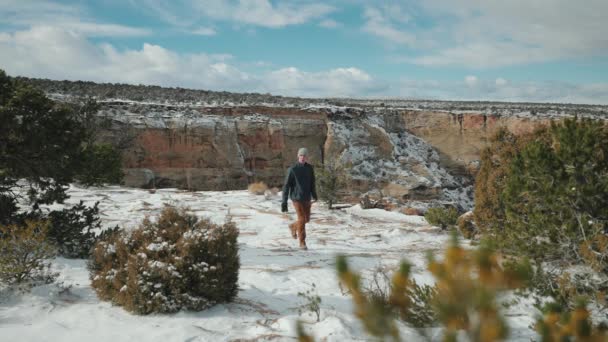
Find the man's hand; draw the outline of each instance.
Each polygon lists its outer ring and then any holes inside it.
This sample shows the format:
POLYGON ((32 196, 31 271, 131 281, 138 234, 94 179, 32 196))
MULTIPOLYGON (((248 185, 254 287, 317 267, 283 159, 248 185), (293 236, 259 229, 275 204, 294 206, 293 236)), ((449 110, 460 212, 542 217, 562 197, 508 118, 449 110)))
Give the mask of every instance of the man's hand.
POLYGON ((285 213, 288 212, 288 208, 287 203, 282 203, 281 206, 281 212, 285 213))

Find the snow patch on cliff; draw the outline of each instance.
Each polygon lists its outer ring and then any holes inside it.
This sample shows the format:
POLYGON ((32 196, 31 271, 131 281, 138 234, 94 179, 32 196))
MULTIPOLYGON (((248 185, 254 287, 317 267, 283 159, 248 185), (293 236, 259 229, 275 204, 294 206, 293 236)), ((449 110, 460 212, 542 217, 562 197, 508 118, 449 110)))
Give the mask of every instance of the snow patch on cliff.
MULTIPOLYGON (((337 157, 340 163, 348 167, 350 176, 356 180, 368 181, 375 187, 381 188, 391 184, 402 187, 403 195, 407 196, 409 190, 414 192, 429 189, 440 189, 438 199, 445 202, 449 202, 465 210, 469 210, 473 207, 472 189, 464 185, 462 180, 452 175, 440 165, 439 155, 433 147, 421 139, 403 130, 397 130, 388 124, 386 115, 397 115, 392 113, 380 114, 372 112, 354 112, 338 112, 330 117, 332 123, 328 126, 334 139, 344 148, 337 157)), ((425 208, 429 206, 416 200, 415 206, 425 208)))

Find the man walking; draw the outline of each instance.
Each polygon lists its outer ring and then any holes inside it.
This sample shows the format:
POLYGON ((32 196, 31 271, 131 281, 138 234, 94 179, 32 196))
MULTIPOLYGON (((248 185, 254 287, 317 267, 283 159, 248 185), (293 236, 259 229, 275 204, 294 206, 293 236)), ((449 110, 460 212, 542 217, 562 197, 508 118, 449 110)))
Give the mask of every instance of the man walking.
POLYGON ((289 225, 293 239, 299 238, 299 246, 303 249, 307 249, 305 240, 306 238, 305 224, 310 221, 311 198, 316 202, 317 196, 315 186, 315 177, 313 167, 307 163, 308 159, 308 150, 305 148, 299 148, 297 156, 299 161, 288 169, 283 188, 281 211, 287 213, 287 203, 288 197, 291 198, 292 202, 297 214, 297 221, 289 225))

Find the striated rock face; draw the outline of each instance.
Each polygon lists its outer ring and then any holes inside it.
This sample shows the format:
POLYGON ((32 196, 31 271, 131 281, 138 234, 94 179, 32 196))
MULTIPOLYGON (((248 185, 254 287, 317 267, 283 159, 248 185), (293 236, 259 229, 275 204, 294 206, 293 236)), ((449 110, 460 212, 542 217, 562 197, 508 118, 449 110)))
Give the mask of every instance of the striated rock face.
POLYGON ((310 160, 313 165, 320 165, 329 159, 347 167, 350 182, 347 191, 354 198, 369 191, 375 202, 388 198, 391 205, 405 205, 412 210, 423 211, 431 204, 452 204, 463 210, 470 210, 473 204, 472 176, 476 173, 481 151, 499 127, 505 127, 515 133, 529 132, 539 125, 547 125, 552 118, 541 118, 412 110, 393 108, 310 107, 306 108, 253 106, 231 107, 204 107, 133 103, 115 101, 102 104, 99 115, 111 121, 111 126, 102 133, 101 139, 119 146, 124 151, 125 185, 139 187, 173 187, 195 190, 221 190, 244 189, 252 182, 262 181, 271 186, 282 187, 286 169, 296 160, 296 152, 302 146, 310 150, 310 160))
POLYGON ((378 190, 381 196, 390 197, 402 203, 407 202, 412 206, 414 202, 445 201, 467 208, 472 206, 472 190, 469 179, 459 176, 455 176, 442 166, 440 156, 434 148, 422 139, 405 130, 406 121, 398 111, 388 110, 370 111, 352 110, 340 111, 328 115, 329 136, 325 144, 326 156, 348 167, 352 190, 359 192, 378 190))
POLYGON ((272 187, 282 186, 286 169, 296 161, 297 149, 307 147, 310 152, 310 163, 319 166, 329 160, 345 166, 349 176, 348 194, 354 198, 369 192, 374 201, 395 206, 407 207, 418 212, 426 210, 429 206, 451 204, 464 211, 472 209, 473 203, 472 179, 477 169, 481 151, 487 144, 490 137, 502 126, 516 133, 529 132, 539 125, 547 125, 552 118, 541 118, 383 108, 318 107, 290 108, 258 106, 227 107, 165 106, 158 104, 115 102, 103 103, 99 115, 111 121, 110 127, 103 132, 101 139, 120 146, 123 151, 126 185, 137 187, 173 187, 195 190, 223 190, 246 189, 248 184, 261 181, 272 187))
POLYGON ((476 173, 481 150, 500 126, 517 133, 532 131, 537 125, 546 125, 552 119, 467 113, 462 114, 437 111, 426 111, 391 108, 371 108, 327 107, 289 108, 258 106, 226 107, 204 107, 133 103, 114 101, 102 104, 99 115, 111 121, 110 127, 103 132, 100 139, 119 145, 124 152, 125 185, 139 187, 173 187, 195 190, 221 190, 244 189, 252 182, 262 181, 271 186, 282 187, 286 169, 296 160, 296 152, 301 147, 308 147, 312 165, 320 165, 329 159, 347 167, 350 182, 347 191, 353 198, 368 192, 375 202, 389 197, 391 205, 407 205, 411 210, 424 211, 431 203, 452 204, 463 210, 470 210, 473 204, 472 176, 476 173))
MULTIPOLYGON (((134 114, 128 112, 111 116, 112 127, 103 134, 103 140, 112 142, 129 140, 123 155, 126 174, 125 185, 140 187, 174 187, 199 190, 214 190, 245 189, 250 182, 263 181, 272 186, 281 186, 286 168, 295 161, 297 149, 303 146, 308 147, 313 161, 320 161, 327 128, 324 115, 310 111, 251 108, 241 108, 226 113, 224 109, 203 109, 195 115, 179 115, 165 116, 161 113, 134 114), (124 139, 125 133, 131 136, 124 139)), ((101 116, 108 116, 108 108, 101 110, 101 116)))
POLYGON ((438 150, 441 160, 441 164, 448 168, 452 173, 474 175, 477 169, 481 150, 487 146, 489 138, 494 135, 499 128, 503 127, 514 133, 519 134, 530 132, 540 125, 547 125, 551 122, 551 118, 541 118, 493 115, 473 113, 460 114, 432 111, 410 111, 406 110, 401 112, 405 130, 423 139, 438 150))
POLYGON ((464 208, 471 207, 472 193, 468 179, 453 175, 441 165, 441 157, 431 145, 407 131, 407 118, 398 111, 371 111, 348 108, 313 108, 305 109, 268 107, 208 108, 172 108, 171 113, 157 105, 135 111, 133 105, 112 103, 103 105, 99 115, 111 120, 111 126, 103 132, 101 139, 122 146, 127 185, 138 187, 174 187, 197 190, 216 190, 245 189, 251 182, 262 181, 271 186, 281 186, 288 166, 295 162, 297 150, 301 147, 309 148, 311 164, 321 165, 325 160, 335 161, 347 167, 351 182, 348 191, 354 196, 375 189, 380 190, 380 195, 403 201, 445 201, 457 203, 464 208))
POLYGON ((468 211, 472 205, 472 177, 476 172, 481 151, 498 128, 505 127, 514 133, 522 133, 577 112, 579 116, 605 120, 608 116, 608 106, 585 105, 404 100, 309 99, 274 96, 267 94, 242 94, 171 88, 28 79, 21 80, 41 88, 57 101, 78 101, 81 96, 97 98, 101 105, 99 116, 110 121, 111 125, 100 132, 99 139, 113 144, 124 151, 125 185, 139 187, 174 187, 196 190, 216 190, 245 189, 250 182, 262 181, 271 186, 281 186, 286 169, 295 161, 298 147, 307 147, 311 154, 311 163, 318 166, 329 159, 347 167, 350 180, 348 191, 354 198, 366 192, 370 202, 381 203, 386 207, 404 204, 409 211, 420 213, 431 203, 448 202, 468 211))

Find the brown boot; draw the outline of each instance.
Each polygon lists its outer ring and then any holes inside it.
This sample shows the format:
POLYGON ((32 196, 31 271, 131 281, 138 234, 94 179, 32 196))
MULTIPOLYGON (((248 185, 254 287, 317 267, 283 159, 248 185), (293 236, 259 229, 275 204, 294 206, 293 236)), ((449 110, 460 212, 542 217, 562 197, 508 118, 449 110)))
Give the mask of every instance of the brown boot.
POLYGON ((296 230, 295 223, 291 223, 293 224, 289 224, 289 228, 292 236, 294 239, 297 239, 297 234, 296 230))

